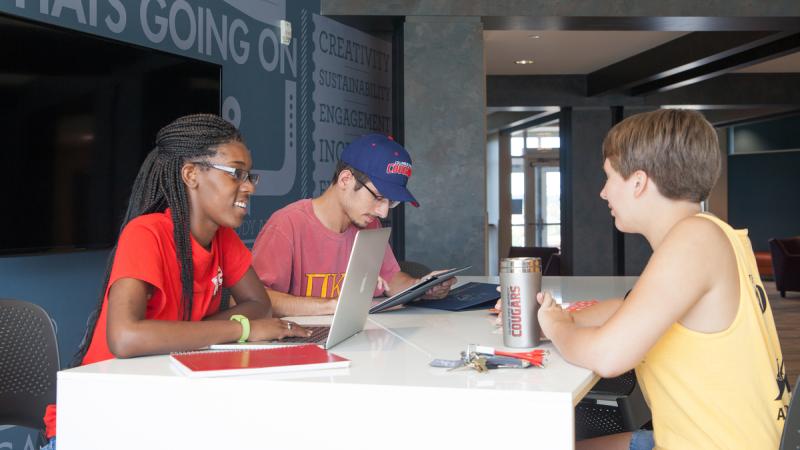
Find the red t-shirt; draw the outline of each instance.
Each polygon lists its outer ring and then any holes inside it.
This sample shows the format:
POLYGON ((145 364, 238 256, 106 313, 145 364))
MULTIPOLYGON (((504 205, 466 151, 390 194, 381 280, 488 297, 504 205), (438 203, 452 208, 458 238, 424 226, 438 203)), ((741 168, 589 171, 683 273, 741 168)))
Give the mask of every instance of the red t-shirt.
MULTIPOLYGON (((340 234, 327 228, 316 216, 310 199, 304 199, 293 203, 274 213, 260 232, 253 246, 253 267, 264 285, 269 289, 302 297, 337 298, 348 262, 358 228, 352 225, 340 234)), ((380 271, 380 276, 388 282, 401 270, 388 243, 380 271)), ((366 228, 380 228, 380 223, 376 220, 366 228)), ((379 296, 384 292, 376 290, 374 295, 379 296)))
MULTIPOLYGON (((108 347, 106 332, 108 293, 112 285, 119 279, 130 278, 141 280, 153 286, 153 293, 146 306, 145 319, 154 320, 181 320, 182 315, 180 311, 182 290, 180 271, 173 234, 173 223, 168 209, 162 213, 147 214, 134 219, 125 227, 120 235, 109 281, 99 318, 88 350, 82 361, 83 365, 114 358, 108 347)), ((194 282, 191 321, 198 321, 219 311, 222 287, 233 286, 242 278, 250 266, 252 256, 233 229, 220 227, 212 240, 210 251, 205 249, 192 238, 192 257, 194 268, 194 282)), ((48 438, 55 435, 55 405, 49 405, 45 417, 48 438)))

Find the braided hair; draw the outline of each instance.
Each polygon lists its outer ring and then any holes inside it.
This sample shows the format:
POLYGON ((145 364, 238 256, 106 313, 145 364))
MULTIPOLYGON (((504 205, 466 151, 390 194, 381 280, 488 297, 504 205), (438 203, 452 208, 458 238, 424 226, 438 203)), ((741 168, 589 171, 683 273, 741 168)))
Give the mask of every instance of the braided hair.
MULTIPOLYGON (((191 320, 193 287, 193 269, 190 230, 190 207, 186 189, 182 179, 182 167, 186 162, 202 160, 217 154, 217 146, 233 142, 243 142, 242 136, 234 126, 217 115, 197 114, 180 117, 164 127, 157 133, 155 147, 148 155, 142 165, 134 182, 127 210, 120 228, 120 233, 130 221, 141 215, 165 211, 169 207, 174 227, 174 237, 178 261, 180 266, 182 287, 181 310, 182 320, 191 320)), ((89 317, 85 334, 72 362, 73 367, 81 364, 92 340, 108 286, 116 250, 116 245, 108 257, 103 286, 97 306, 89 317)))

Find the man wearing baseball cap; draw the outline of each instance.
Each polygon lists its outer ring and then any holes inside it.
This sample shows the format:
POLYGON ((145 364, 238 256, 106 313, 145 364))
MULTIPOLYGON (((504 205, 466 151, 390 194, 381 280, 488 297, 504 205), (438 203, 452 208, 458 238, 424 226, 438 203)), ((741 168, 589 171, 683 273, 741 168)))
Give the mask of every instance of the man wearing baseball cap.
MULTIPOLYGON (((404 201, 420 206, 406 186, 412 172, 411 159, 407 151, 390 137, 380 134, 369 134, 353 141, 343 150, 330 185, 319 198, 299 200, 274 213, 259 233, 253 247, 253 266, 271 298, 274 315, 286 316, 333 314, 350 254, 358 229, 380 228, 380 219, 386 217, 391 209, 404 201)), ((374 296, 390 296, 420 281, 401 271, 388 243, 374 296)), ((423 298, 440 298, 446 296, 455 279, 453 278, 429 290, 423 298)))

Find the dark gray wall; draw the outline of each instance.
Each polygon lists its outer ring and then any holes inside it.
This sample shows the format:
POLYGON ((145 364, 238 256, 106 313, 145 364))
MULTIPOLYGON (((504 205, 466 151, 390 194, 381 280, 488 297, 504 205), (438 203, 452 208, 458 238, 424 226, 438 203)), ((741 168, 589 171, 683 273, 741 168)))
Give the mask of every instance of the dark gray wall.
POLYGON ((800 115, 793 116, 732 127, 733 133, 733 148, 735 153, 769 152, 777 150, 800 149, 800 115))
POLYGON ((800 150, 792 152, 775 152, 759 154, 731 155, 728 159, 728 205, 729 223, 736 228, 747 228, 754 251, 769 251, 768 239, 776 237, 800 236, 800 150))
POLYGON ((405 144, 413 158, 414 172, 409 187, 421 204, 421 208, 406 207, 406 257, 437 269, 472 264, 471 274, 485 274, 486 175, 484 62, 482 26, 477 18, 408 17, 404 29, 404 76, 405 144))
POLYGON ((730 224, 737 228, 747 228, 755 251, 768 251, 768 238, 800 235, 800 150, 786 151, 784 149, 800 149, 800 136, 797 132, 800 121, 800 116, 789 116, 731 127, 732 143, 731 147, 732 153, 728 157, 728 219, 730 224))
POLYGON ((613 255, 612 251, 613 223, 606 202, 599 197, 605 179, 603 169, 602 142, 612 123, 610 108, 573 108, 571 115, 571 168, 572 185, 571 189, 572 221, 571 249, 567 247, 561 251, 571 252, 567 259, 572 263, 571 275, 613 275, 613 255))

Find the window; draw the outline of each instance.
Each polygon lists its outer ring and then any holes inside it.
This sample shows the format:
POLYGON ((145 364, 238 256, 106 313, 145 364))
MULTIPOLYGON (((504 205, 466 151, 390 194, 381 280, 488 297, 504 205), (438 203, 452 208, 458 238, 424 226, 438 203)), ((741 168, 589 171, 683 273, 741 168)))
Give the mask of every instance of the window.
POLYGON ((513 132, 510 136, 511 176, 511 246, 537 246, 560 247, 561 242, 560 227, 560 193, 559 151, 560 147, 559 127, 557 121, 513 132))
POLYGON ((537 199, 536 204, 535 236, 536 246, 551 247, 560 247, 561 242, 560 227, 560 172, 558 167, 548 166, 536 166, 535 170, 537 179, 536 194, 537 199))
POLYGON ((520 131, 511 135, 511 156, 516 157, 523 156, 525 151, 525 140, 524 131, 520 131))
POLYGON ((560 137, 556 136, 544 136, 539 139, 540 143, 539 148, 542 149, 560 149, 560 137))
POLYGON ((525 211, 524 207, 525 187, 525 178, 523 168, 523 158, 512 158, 511 189, 511 235, 512 246, 525 246, 525 211))

